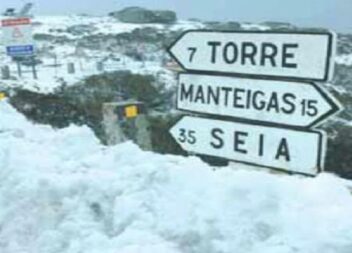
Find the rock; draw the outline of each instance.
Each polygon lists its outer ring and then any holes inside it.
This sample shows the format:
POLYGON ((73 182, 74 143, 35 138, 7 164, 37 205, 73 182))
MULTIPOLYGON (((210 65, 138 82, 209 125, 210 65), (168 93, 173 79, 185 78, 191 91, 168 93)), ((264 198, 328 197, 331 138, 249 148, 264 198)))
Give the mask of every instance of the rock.
POLYGON ((49 34, 36 34, 33 36, 34 40, 39 41, 46 41, 54 43, 62 44, 66 44, 70 42, 71 41, 68 37, 64 35, 56 36, 49 34))
POLYGON ((285 22, 266 21, 261 23, 262 25, 270 27, 273 30, 283 30, 281 29, 290 30, 295 30, 296 28, 297 27, 289 23, 285 22))
POLYGON ((143 28, 138 28, 133 30, 131 34, 131 36, 133 39, 138 41, 142 43, 156 43, 162 41, 164 37, 163 33, 159 32, 159 30, 155 28, 151 27, 147 27, 143 28))
POLYGON ((338 45, 337 54, 341 55, 344 54, 352 54, 352 34, 338 34, 338 45))
POLYGON ((95 31, 97 29, 93 26, 89 25, 75 25, 67 28, 66 32, 76 36, 80 36, 84 35, 89 34, 95 31))
POLYGON ((348 66, 339 64, 335 64, 335 73, 334 77, 332 81, 333 87, 338 88, 342 91, 343 91, 351 93, 352 91, 352 66, 348 66))
POLYGON ((67 127, 72 123, 80 125, 85 124, 87 121, 83 111, 76 107, 68 101, 62 100, 58 95, 52 94, 40 94, 35 92, 24 90, 16 90, 12 96, 10 96, 10 102, 15 108, 26 116, 30 120, 38 123, 45 124, 49 124, 54 127, 59 128, 67 127))
POLYGON ((345 178, 352 179, 352 140, 352 125, 343 124, 342 122, 336 122, 325 128, 329 134, 328 146, 325 165, 326 171, 334 173, 340 176, 345 178))
POLYGON ((205 24, 207 29, 213 30, 226 31, 237 31, 242 29, 241 26, 241 24, 237 22, 206 22, 205 24))
POLYGON ((328 142, 325 166, 326 171, 334 173, 345 178, 352 179, 352 124, 349 122, 352 122, 352 66, 348 66, 337 64, 335 66, 335 74, 333 79, 331 85, 327 87, 332 95, 343 105, 343 111, 320 127, 321 128, 328 133, 328 142))
POLYGON ((153 11, 154 17, 154 22, 156 23, 160 23, 171 24, 176 22, 177 21, 177 17, 175 12, 167 10, 160 10, 162 11, 157 10, 155 11, 153 11))
POLYGON ((174 23, 177 21, 177 17, 175 12, 166 10, 165 11, 159 10, 155 11, 149 10, 139 7, 129 7, 119 11, 110 13, 109 16, 116 17, 119 21, 127 23, 134 23, 138 24, 151 23, 158 23, 169 24, 174 23))
POLYGON ((88 35, 84 36, 78 40, 78 46, 81 47, 96 50, 98 49, 103 50, 109 48, 120 52, 128 48, 130 52, 130 48, 133 47, 132 51, 137 50, 138 46, 145 45, 150 45, 156 49, 153 51, 160 49, 160 45, 165 41, 166 34, 155 28, 151 27, 145 27, 143 28, 136 28, 131 32, 127 32, 115 34, 100 34, 88 35))
POLYGON ((61 28, 56 29, 50 28, 49 31, 51 33, 63 33, 66 31, 63 29, 59 29, 61 28))
POLYGON ((77 46, 80 48, 85 48, 93 50, 101 50, 102 43, 113 45, 110 43, 110 39, 113 39, 114 41, 114 36, 112 35, 102 35, 96 34, 94 35, 89 35, 85 36, 77 41, 77 46))

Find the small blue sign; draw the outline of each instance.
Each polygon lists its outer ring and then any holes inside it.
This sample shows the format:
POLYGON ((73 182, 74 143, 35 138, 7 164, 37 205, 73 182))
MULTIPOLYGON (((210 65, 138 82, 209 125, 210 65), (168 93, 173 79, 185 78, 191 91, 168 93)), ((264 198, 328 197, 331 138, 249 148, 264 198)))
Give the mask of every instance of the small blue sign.
POLYGON ((23 45, 19 46, 10 46, 6 47, 7 55, 12 56, 24 56, 33 55, 34 53, 34 46, 32 45, 23 45))

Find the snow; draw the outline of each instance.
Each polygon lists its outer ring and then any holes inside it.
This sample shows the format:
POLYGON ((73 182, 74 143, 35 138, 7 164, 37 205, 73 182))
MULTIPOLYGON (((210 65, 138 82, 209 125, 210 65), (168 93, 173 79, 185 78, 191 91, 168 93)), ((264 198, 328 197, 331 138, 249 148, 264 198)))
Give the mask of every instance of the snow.
POLYGON ((344 54, 346 55, 341 55, 336 57, 335 62, 339 64, 348 66, 352 66, 352 54, 344 54))
MULTIPOLYGON (((97 61, 103 59, 102 55, 98 58, 79 58, 72 56, 67 56, 58 59, 58 66, 54 68, 54 58, 43 58, 43 64, 38 67, 37 70, 38 79, 34 79, 31 67, 22 66, 23 75, 20 79, 8 81, 0 80, 0 87, 22 87, 26 89, 43 93, 50 93, 59 87, 64 83, 69 86, 75 84, 92 75, 102 74, 103 72, 97 70, 97 61), (73 62, 75 70, 75 74, 68 74, 68 64, 73 62)), ((134 61, 127 57, 125 59, 119 62, 108 62, 104 63, 104 71, 105 73, 123 70, 128 70, 132 73, 137 74, 148 74, 157 75, 161 73, 169 79, 172 75, 172 73, 161 66, 160 63, 151 61, 141 62, 134 61)), ((17 74, 17 68, 13 63, 10 67, 10 71, 17 74)))
MULTIPOLYGON (((327 173, 314 178, 271 173, 265 169, 255 169, 239 164, 232 164, 227 168, 215 169, 205 164, 195 157, 180 157, 144 152, 131 142, 112 147, 103 147, 89 128, 74 126, 59 130, 46 126, 33 124, 11 107, 6 100, 0 101, 0 253, 204 253, 352 253, 352 182, 327 173)), ((75 44, 58 45, 45 56, 38 70, 39 80, 33 80, 29 69, 24 68, 24 77, 8 81, 0 80, 0 88, 21 86, 44 93, 51 92, 61 85, 64 80, 69 86, 89 76, 100 73, 95 64, 111 56, 111 52, 86 49, 82 58, 78 57, 75 44), (72 62, 76 65, 76 74, 67 74, 67 64, 72 62), (58 57, 59 67, 53 68, 54 54, 58 57)), ((166 29, 173 31, 204 28, 200 22, 180 21, 173 26, 124 24, 110 17, 75 16, 35 17, 34 33, 64 35, 72 39, 81 38, 64 31, 72 25, 89 25, 93 27, 92 35, 130 32, 137 28, 153 27, 162 31, 166 29)), ((163 68, 158 60, 139 62, 115 52, 112 57, 121 61, 104 60, 105 71, 129 70, 134 73, 158 75, 168 88, 175 86, 176 80, 172 72, 163 68)), ((16 65, 2 52, 0 56, 1 66, 8 64, 16 77, 16 65)), ((337 64, 352 65, 351 54, 336 57, 337 64)), ((266 30, 267 26, 245 23, 242 28, 266 30)), ((40 43, 41 47, 50 46, 40 43)))
MULTIPOLYGON (((123 48, 116 48, 113 53, 106 49, 97 50, 83 49, 78 47, 76 42, 88 35, 114 35, 122 33, 131 32, 138 28, 144 28, 151 27, 157 29, 161 32, 172 31, 178 31, 194 29, 202 29, 206 27, 202 22, 194 21, 179 21, 173 25, 151 24, 130 24, 119 22, 115 18, 106 16, 91 16, 68 15, 64 16, 36 16, 33 20, 33 34, 44 34, 58 36, 64 36, 75 41, 62 44, 52 44, 48 42, 37 41, 35 46, 45 52, 38 56, 44 63, 39 65, 37 70, 39 79, 35 80, 32 75, 30 68, 24 68, 24 72, 21 78, 17 76, 17 66, 10 58, 6 56, 3 49, 0 53, 0 67, 7 65, 9 66, 13 79, 8 81, 4 80, 0 80, 0 88, 24 87, 26 89, 43 93, 50 93, 59 87, 64 83, 68 86, 73 85, 92 75, 101 74, 97 69, 97 63, 103 61, 108 58, 113 58, 120 59, 120 62, 114 62, 106 63, 104 72, 110 72, 122 70, 127 70, 137 74, 148 74, 156 76, 162 75, 163 80, 166 80, 169 88, 176 84, 175 78, 172 72, 164 68, 161 64, 161 57, 166 54, 162 49, 154 48, 148 53, 154 56, 154 61, 150 60, 145 62, 136 61, 126 56, 123 52, 123 48), (79 25, 88 25, 92 31, 79 35, 74 35, 67 32, 67 28, 79 25), (68 63, 74 63, 76 72, 73 74, 68 74, 67 67, 68 63), (55 54, 56 55, 59 66, 53 67, 55 54), (54 45, 54 49, 49 48, 54 45)), ((242 23, 241 28, 249 30, 266 30, 270 28, 264 25, 252 23, 242 23)), ((347 65, 352 65, 352 55, 343 55, 336 57, 336 63, 347 65)))
MULTIPOLYGON (((65 30, 71 26, 80 25, 89 25, 95 29, 92 34, 111 34, 128 33, 138 28, 144 28, 149 27, 161 30, 165 29, 176 30, 203 28, 205 26, 201 22, 193 21, 180 21, 175 24, 171 25, 155 24, 132 24, 120 22, 116 19, 112 17, 104 16, 87 16, 72 15, 68 16, 39 16, 35 17, 33 21, 41 24, 35 28, 35 33, 55 34, 55 31, 60 30, 58 29, 65 30)), ((56 31, 56 35, 65 35, 71 38, 77 38, 81 36, 74 36, 66 32, 57 33, 56 31)))
MULTIPOLYGON (((97 50, 83 49, 70 42, 62 44, 55 44, 53 49, 48 49, 53 45, 49 42, 36 42, 37 48, 47 51, 37 57, 44 63, 37 66, 38 78, 37 80, 33 78, 32 69, 23 66, 23 73, 22 77, 18 77, 17 70, 17 66, 10 58, 6 56, 4 51, 0 53, 0 67, 8 64, 13 79, 8 81, 6 80, 0 80, 0 88, 7 88, 22 87, 26 89, 43 93, 50 93, 59 87, 64 83, 68 86, 75 84, 92 75, 101 74, 97 69, 97 62, 104 62, 104 72, 110 72, 122 70, 128 70, 136 74, 147 74, 158 76, 163 80, 167 81, 168 86, 173 86, 176 82, 174 76, 171 71, 164 68, 161 64, 160 57, 166 52, 155 51, 156 61, 147 60, 144 62, 134 60, 120 52, 113 52, 102 50, 97 50), (68 74, 68 64, 72 62, 75 66, 75 74, 68 74), (105 62, 109 58, 121 59, 120 61, 112 62, 105 62), (58 66, 54 67, 55 59, 56 55, 58 66)), ((117 34, 127 32, 131 32, 135 29, 140 28, 152 27, 162 31, 168 30, 173 31, 201 28, 205 26, 202 23, 194 21, 180 21, 173 25, 149 24, 130 24, 122 23, 111 17, 101 16, 89 16, 70 15, 66 16, 36 16, 33 20, 33 34, 47 34, 57 36, 65 36, 76 41, 78 41, 86 35, 98 35, 117 34), (65 29, 77 25, 89 25, 93 30, 89 34, 75 35, 68 33, 65 29)))
POLYGON ((263 31, 270 30, 270 27, 268 26, 252 23, 243 23, 241 24, 241 28, 242 28, 246 30, 256 30, 263 31))
POLYGON ((78 38, 82 36, 75 36, 66 32, 65 30, 71 26, 80 25, 88 25, 96 29, 92 34, 115 34, 127 32, 132 32, 135 28, 152 27, 159 29, 163 29, 163 25, 153 24, 128 24, 119 22, 115 19, 111 17, 104 16, 100 17, 96 16, 84 16, 72 15, 70 16, 37 16, 33 21, 41 24, 35 28, 35 33, 40 33, 62 35, 68 36, 70 38, 78 38), (58 33, 57 30, 61 30, 65 31, 58 33))
POLYGON ((130 142, 113 147, 103 147, 87 127, 72 126, 62 130, 56 130, 49 127, 32 124, 4 100, 0 104, 0 253, 117 253, 189 253, 225 253, 229 252, 262 253, 317 253, 350 253, 352 249, 352 197, 347 187, 352 183, 325 172, 316 178, 270 174, 267 170, 255 171, 239 165, 215 170, 194 157, 186 158, 141 151, 137 146, 130 142))

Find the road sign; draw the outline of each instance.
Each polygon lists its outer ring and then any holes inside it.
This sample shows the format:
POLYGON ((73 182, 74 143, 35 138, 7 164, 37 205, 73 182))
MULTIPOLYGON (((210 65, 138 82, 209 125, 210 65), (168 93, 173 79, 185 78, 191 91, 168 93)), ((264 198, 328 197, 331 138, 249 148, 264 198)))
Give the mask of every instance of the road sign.
POLYGON ((327 81, 332 77, 334 65, 333 56, 334 58, 335 37, 332 33, 324 32, 319 33, 299 32, 244 31, 232 32, 207 31, 202 30, 186 31, 168 50, 171 55, 184 69, 188 71, 225 74, 233 74, 249 76, 256 76, 276 78, 286 78, 298 80, 327 81))
POLYGON ((9 19, 6 19, 1 21, 2 27, 14 27, 22 25, 27 25, 31 24, 31 22, 29 18, 13 18, 9 19))
POLYGON ((193 112, 232 117, 239 119, 249 120, 263 124, 278 124, 283 126, 298 127, 311 127, 323 122, 327 118, 337 112, 341 107, 339 103, 326 91, 313 83, 309 83, 292 81, 279 81, 237 78, 231 77, 190 74, 179 74, 179 83, 177 105, 177 109, 193 112))
POLYGON ((2 24, 3 36, 7 54, 10 56, 26 56, 34 54, 34 43, 32 33, 31 19, 27 18, 13 18, 0 21, 2 24))
POLYGON ((215 120, 185 116, 170 131, 172 135, 185 151, 223 158, 247 164, 299 173, 309 175, 315 175, 323 169, 323 165, 325 150, 326 137, 320 132, 307 131, 278 128, 215 120))
POLYGON ((34 53, 34 49, 33 45, 26 45, 22 46, 10 46, 6 47, 7 55, 12 56, 24 56, 33 55, 34 53))

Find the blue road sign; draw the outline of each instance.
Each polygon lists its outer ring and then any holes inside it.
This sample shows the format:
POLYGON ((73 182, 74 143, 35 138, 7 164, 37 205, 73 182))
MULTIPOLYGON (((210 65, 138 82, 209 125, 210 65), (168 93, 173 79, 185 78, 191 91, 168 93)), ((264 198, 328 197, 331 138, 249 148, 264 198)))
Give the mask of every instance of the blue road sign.
POLYGON ((22 45, 18 46, 8 46, 6 47, 7 55, 14 57, 15 56, 25 56, 34 55, 34 46, 32 45, 22 45))

